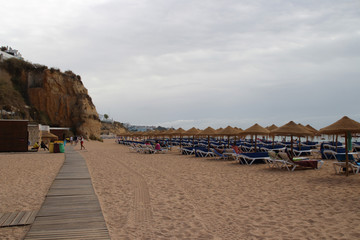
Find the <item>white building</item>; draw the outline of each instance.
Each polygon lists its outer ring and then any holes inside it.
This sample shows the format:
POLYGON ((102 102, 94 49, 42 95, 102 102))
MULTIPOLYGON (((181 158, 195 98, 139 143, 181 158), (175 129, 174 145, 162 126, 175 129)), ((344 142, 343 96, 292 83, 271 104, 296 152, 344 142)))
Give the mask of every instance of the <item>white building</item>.
POLYGON ((24 60, 21 54, 18 50, 7 47, 6 46, 6 50, 5 51, 1 50, 0 51, 0 61, 1 61, 11 58, 16 58, 22 60, 24 60))

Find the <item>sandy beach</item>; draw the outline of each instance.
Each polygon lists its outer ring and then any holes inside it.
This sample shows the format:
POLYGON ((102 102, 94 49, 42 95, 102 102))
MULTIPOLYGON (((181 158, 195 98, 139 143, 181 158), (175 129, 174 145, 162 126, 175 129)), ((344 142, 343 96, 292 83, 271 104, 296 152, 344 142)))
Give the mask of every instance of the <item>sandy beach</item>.
POLYGON ((233 161, 225 161, 184 156, 175 151, 165 154, 147 155, 129 152, 127 147, 116 144, 111 140, 107 140, 103 143, 87 142, 87 150, 81 153, 86 158, 110 233, 113 239, 351 239, 360 237, 360 230, 356 227, 360 222, 358 203, 360 199, 359 194, 360 180, 359 176, 344 177, 335 175, 332 166, 332 161, 327 161, 321 170, 300 170, 293 172, 271 169, 264 165, 243 166, 233 161))
MULTIPOLYGON (((40 149, 39 152, 17 153, 0 153, 0 213, 5 213, 23 211, 39 210, 50 187, 64 161, 64 154, 50 154, 40 149)), ((22 239, 30 228, 30 226, 24 226, 20 227, 8 227, 0 228, 0 240, 11 239, 17 240, 22 239)))
MULTIPOLYGON (((241 165, 234 161, 215 160, 210 158, 198 158, 182 155, 176 150, 163 154, 150 155, 130 152, 127 146, 116 144, 113 139, 102 142, 85 142, 86 150, 80 150, 80 145, 75 147, 87 161, 95 190, 98 196, 109 231, 111 239, 355 239, 360 238, 359 192, 360 182, 360 175, 343 176, 335 175, 331 160, 327 160, 321 170, 297 170, 290 172, 284 170, 270 169, 264 164, 248 166, 241 165)), ((0 212, 22 211, 40 208, 49 187, 63 161, 63 154, 47 154, 39 152, 34 154, 0 153, 0 212)), ((21 239, 30 227, 0 228, 0 239, 21 239)))

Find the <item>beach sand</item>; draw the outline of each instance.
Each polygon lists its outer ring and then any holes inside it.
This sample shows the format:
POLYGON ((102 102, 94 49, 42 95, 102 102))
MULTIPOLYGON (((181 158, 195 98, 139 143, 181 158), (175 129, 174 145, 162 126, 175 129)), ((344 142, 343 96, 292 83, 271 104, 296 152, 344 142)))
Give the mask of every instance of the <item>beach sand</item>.
MULTIPOLYGON (((112 239, 355 239, 360 238, 360 213, 359 209, 360 195, 360 175, 343 176, 335 175, 331 161, 326 161, 321 170, 297 170, 290 172, 285 170, 269 169, 264 163, 250 166, 241 165, 233 161, 216 160, 209 158, 199 158, 181 155, 175 150, 165 154, 142 154, 130 152, 128 147, 117 144, 112 140, 104 140, 103 143, 91 141, 85 143, 86 150, 81 150, 79 145, 75 147, 86 160, 91 174, 94 187, 99 199, 109 231, 112 239)), ((1 211, 16 211, 39 208, 46 191, 50 184, 46 183, 40 193, 34 194, 37 188, 33 183, 26 187, 32 174, 27 174, 12 182, 19 183, 19 193, 25 190, 37 200, 37 207, 25 202, 29 201, 25 195, 22 201, 16 200, 21 197, 13 193, 3 175, 13 176, 10 172, 36 170, 30 166, 25 167, 21 164, 9 165, 10 160, 21 158, 22 154, 13 154, 13 158, 5 154, 0 156, 0 179, 1 189, 5 188, 5 196, 1 190, 1 201, 6 201, 6 207, 1 202, 1 211), (7 162, 3 163, 3 156, 7 157, 7 162), (7 170, 3 170, 3 165, 7 166, 7 170)), ((43 182, 53 179, 56 167, 48 163, 54 160, 49 159, 58 154, 48 154, 48 159, 33 159, 34 163, 45 162, 49 171, 38 170, 43 182)), ((0 229, 0 239, 17 239, 15 233, 17 228, 0 229)), ((61 164, 61 158, 55 161, 61 164)))
POLYGON ((112 140, 105 140, 104 143, 89 142, 86 146, 89 150, 81 152, 87 161, 112 239, 349 239, 360 238, 360 213, 359 209, 360 191, 360 175, 347 177, 335 175, 331 161, 326 161, 321 170, 297 170, 290 172, 284 170, 270 169, 264 164, 245 166, 232 161, 214 160, 181 155, 176 150, 170 153, 153 155, 133 153, 125 146, 117 144, 112 140))
MULTIPOLYGON (((64 154, 50 154, 40 149, 38 152, 18 153, 0 153, 0 213, 39 210, 52 183, 64 161, 64 154)), ((30 228, 30 226, 22 226, 20 227, 8 227, 0 228, 0 240, 9 239, 22 239, 30 228)))

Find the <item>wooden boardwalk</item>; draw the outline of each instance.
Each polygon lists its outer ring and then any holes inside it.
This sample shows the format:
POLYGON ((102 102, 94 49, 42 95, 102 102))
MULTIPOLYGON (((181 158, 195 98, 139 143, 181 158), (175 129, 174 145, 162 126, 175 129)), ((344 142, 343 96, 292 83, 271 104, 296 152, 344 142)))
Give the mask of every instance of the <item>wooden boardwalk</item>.
POLYGON ((93 188, 90 175, 85 161, 79 153, 73 150, 73 146, 66 146, 65 161, 53 183, 40 210, 39 211, 32 226, 24 239, 110 239, 110 238, 98 200, 93 188))
POLYGON ((36 210, 34 211, 26 211, 7 213, 0 213, 0 227, 5 227, 20 226, 32 224, 38 211, 36 210))

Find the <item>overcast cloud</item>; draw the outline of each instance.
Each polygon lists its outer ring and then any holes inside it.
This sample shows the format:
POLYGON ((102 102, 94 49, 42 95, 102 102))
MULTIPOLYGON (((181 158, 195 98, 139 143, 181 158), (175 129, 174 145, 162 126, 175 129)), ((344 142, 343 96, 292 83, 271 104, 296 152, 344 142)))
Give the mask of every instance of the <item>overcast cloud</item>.
POLYGON ((267 0, 181 0, 91 0, 73 1, 67 0, 37 1, 14 0, 2 2, 0 10, 0 45, 10 46, 20 51, 26 60, 58 68, 63 71, 70 70, 80 75, 99 113, 106 113, 116 120, 138 125, 157 125, 189 128, 194 126, 198 128, 236 126, 244 129, 256 123, 266 126, 274 123, 279 126, 291 120, 319 128, 326 126, 346 115, 360 122, 359 98, 360 91, 360 1, 319 0, 315 1, 267 0))

